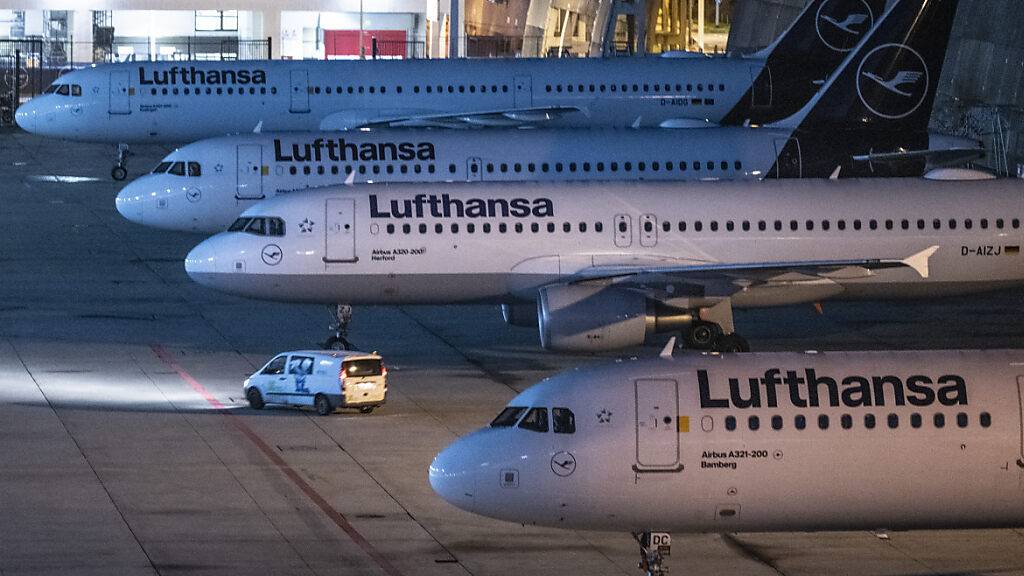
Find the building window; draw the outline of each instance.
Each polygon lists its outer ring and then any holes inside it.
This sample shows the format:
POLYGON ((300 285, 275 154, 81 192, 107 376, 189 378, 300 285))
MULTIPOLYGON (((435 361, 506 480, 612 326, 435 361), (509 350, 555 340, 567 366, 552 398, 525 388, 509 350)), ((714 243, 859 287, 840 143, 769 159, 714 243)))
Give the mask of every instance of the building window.
POLYGON ((237 10, 197 10, 195 13, 195 31, 238 31, 238 14, 237 10))

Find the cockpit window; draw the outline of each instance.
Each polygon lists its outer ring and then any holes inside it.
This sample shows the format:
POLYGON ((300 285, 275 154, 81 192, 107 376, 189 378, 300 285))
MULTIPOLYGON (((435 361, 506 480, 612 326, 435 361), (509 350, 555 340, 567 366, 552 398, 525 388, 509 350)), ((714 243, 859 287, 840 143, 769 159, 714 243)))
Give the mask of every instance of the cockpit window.
POLYGON ((519 428, 540 432, 548 432, 548 413, 546 408, 531 408, 519 424, 519 428))
POLYGON ((185 167, 184 162, 179 162, 173 163, 167 173, 174 175, 179 176, 185 176, 185 167))
POLYGON ((60 85, 54 84, 49 85, 43 93, 44 94, 52 94, 56 92, 59 86, 60 85))
POLYGON ((526 412, 527 408, 523 407, 507 407, 491 422, 490 427, 511 427, 515 425, 523 414, 526 412))
POLYGON ((67 96, 70 95, 70 89, 69 85, 65 84, 60 84, 55 92, 59 95, 67 96))
POLYGON ((244 230, 251 218, 244 217, 240 217, 235 220, 228 229, 229 232, 238 232, 244 230))
POLYGON ((244 232, 260 236, 285 236, 285 224, 282 218, 274 217, 238 217, 231 225, 228 229, 228 232, 244 232))
POLYGON ((245 228, 245 232, 247 232, 262 236, 266 235, 266 222, 265 218, 253 218, 245 228))
POLYGON ((201 176, 201 168, 199 162, 188 162, 187 165, 188 172, 188 176, 192 177, 196 177, 201 176))
POLYGON ((172 164, 171 162, 161 162, 152 172, 152 174, 160 174, 165 173, 169 169, 172 164))
POLYGON ((576 428, 574 415, 572 411, 566 408, 559 408, 557 407, 552 409, 552 419, 553 429, 554 433, 571 434, 575 433, 576 428))
POLYGON ((80 85, 74 84, 72 85, 71 86, 71 90, 72 96, 81 96, 82 94, 82 89, 80 85))

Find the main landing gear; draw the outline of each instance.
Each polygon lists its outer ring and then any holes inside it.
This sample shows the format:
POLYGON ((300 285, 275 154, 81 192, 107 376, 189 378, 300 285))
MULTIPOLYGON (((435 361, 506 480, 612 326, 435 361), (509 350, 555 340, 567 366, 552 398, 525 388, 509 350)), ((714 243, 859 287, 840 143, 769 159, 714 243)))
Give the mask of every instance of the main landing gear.
POLYGON ((111 171, 112 178, 117 181, 122 181, 126 179, 127 175, 127 159, 132 154, 129 149, 127 144, 119 143, 117 146, 117 162, 111 171))
POLYGON ((345 304, 339 304, 329 307, 334 322, 329 329, 334 333, 323 343, 323 349, 334 350, 353 350, 354 348, 347 338, 348 334, 348 327, 352 317, 352 306, 345 304))
POLYGON ((750 352, 750 347, 746 340, 735 333, 731 301, 727 297, 711 305, 699 308, 693 320, 683 332, 683 339, 690 349, 711 351, 727 353, 732 352, 750 352))
POLYGON ((632 534, 640 546, 640 553, 641 559, 638 566, 648 576, 666 576, 668 569, 663 565, 665 556, 670 555, 671 537, 669 533, 646 531, 632 534))

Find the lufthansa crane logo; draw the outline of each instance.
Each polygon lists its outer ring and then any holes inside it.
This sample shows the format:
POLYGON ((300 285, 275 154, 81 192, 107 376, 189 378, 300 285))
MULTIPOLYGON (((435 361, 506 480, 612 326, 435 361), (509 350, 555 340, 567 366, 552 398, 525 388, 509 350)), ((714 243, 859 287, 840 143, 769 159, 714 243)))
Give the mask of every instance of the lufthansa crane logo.
POLYGON ((269 244, 262 249, 261 253, 261 257, 265 264, 269 266, 275 266, 281 262, 283 255, 281 248, 275 244, 269 244))
POLYGON ((863 0, 827 0, 819 7, 816 19, 816 29, 819 37, 823 43, 831 49, 838 52, 848 52, 854 48, 874 26, 874 16, 868 4, 863 0))
POLYGON ((872 112, 881 118, 892 119, 900 119, 908 116, 917 110, 924 102, 928 92, 930 80, 929 71, 924 58, 915 50, 903 44, 885 44, 874 49, 863 59, 857 71, 857 92, 863 104, 872 112))
POLYGON ((553 456, 551 460, 551 468, 554 473, 559 476, 564 477, 571 475, 575 471, 576 465, 576 461, 574 457, 571 453, 564 451, 560 451, 553 456))

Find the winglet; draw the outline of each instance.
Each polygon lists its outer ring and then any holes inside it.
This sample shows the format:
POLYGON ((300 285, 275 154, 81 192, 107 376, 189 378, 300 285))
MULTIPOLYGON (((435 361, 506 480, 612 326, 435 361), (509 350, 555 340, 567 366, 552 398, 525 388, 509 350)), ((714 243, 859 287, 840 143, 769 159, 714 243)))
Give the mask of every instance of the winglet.
POLYGON ((668 359, 673 357, 673 353, 675 348, 676 341, 676 337, 672 336, 666 344, 658 356, 663 359, 668 359))
POLYGON ((350 172, 349 172, 345 180, 344 185, 347 186, 352 186, 354 183, 355 176, 355 172, 354 170, 350 172))
POLYGON ((838 180, 839 178, 842 167, 842 165, 838 165, 832 174, 830 175, 829 180, 838 180))
POLYGON ((919 252, 903 260, 901 263, 915 270, 922 278, 927 279, 929 276, 929 261, 931 256, 940 248, 937 244, 919 252))
POLYGON ((258 134, 262 132, 263 120, 261 119, 253 129, 253 133, 254 133, 258 134))

